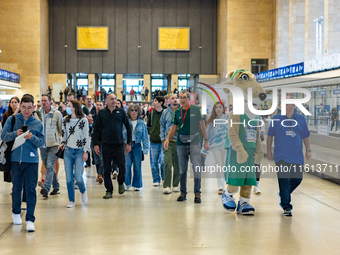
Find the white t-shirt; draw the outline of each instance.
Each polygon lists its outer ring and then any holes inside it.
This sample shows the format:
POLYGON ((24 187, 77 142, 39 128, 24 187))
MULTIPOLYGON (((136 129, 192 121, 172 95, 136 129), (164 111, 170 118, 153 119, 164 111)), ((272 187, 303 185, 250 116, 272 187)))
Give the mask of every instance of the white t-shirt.
POLYGON ((135 141, 136 140, 135 133, 135 128, 137 124, 137 120, 133 120, 135 121, 131 121, 132 127, 133 127, 132 132, 132 141, 135 141))

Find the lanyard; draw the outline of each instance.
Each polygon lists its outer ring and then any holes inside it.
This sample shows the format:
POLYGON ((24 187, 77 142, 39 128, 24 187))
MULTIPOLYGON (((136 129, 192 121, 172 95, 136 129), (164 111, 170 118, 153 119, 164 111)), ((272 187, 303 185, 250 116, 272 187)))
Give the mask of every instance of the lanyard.
POLYGON ((179 127, 182 128, 183 127, 185 118, 186 118, 186 115, 191 105, 189 103, 189 105, 185 113, 184 118, 183 118, 182 114, 182 110, 181 108, 181 113, 182 125, 179 127))

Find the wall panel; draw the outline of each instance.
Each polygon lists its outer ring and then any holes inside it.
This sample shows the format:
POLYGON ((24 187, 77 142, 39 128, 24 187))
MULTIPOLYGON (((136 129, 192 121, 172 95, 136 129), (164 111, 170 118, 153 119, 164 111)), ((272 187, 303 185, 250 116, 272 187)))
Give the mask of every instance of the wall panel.
POLYGON ((50 2, 49 12, 50 40, 50 73, 73 73, 77 72, 92 73, 167 73, 216 74, 217 32, 217 0, 110 0, 55 0, 50 2), (102 26, 109 26, 109 51, 76 51, 76 26, 102 26), (159 26, 179 26, 190 27, 190 52, 166 52, 158 51, 158 30, 159 26))

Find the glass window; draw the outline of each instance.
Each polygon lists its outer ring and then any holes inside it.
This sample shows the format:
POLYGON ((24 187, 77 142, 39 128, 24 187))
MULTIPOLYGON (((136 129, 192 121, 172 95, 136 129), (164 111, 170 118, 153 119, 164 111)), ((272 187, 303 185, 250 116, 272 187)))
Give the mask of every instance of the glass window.
POLYGON ((178 79, 178 89, 179 91, 188 89, 189 87, 189 83, 187 78, 180 78, 182 79, 178 79))

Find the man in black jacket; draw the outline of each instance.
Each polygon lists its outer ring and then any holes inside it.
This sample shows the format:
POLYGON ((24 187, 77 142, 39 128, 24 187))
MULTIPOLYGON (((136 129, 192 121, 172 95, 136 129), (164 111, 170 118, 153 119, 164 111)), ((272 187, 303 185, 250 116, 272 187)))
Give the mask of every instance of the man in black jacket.
POLYGON ((109 94, 106 99, 107 106, 102 110, 99 111, 96 118, 93 136, 93 141, 95 153, 99 156, 100 150, 99 145, 102 144, 102 152, 104 167, 104 182, 106 190, 106 194, 102 198, 107 199, 112 198, 113 187, 111 177, 111 163, 112 158, 119 168, 118 180, 119 188, 119 194, 123 194, 125 191, 124 183, 125 177, 125 167, 124 142, 122 131, 124 123, 127 131, 127 139, 125 149, 126 154, 131 151, 132 133, 127 116, 123 108, 116 108, 116 96, 113 94, 109 94))

